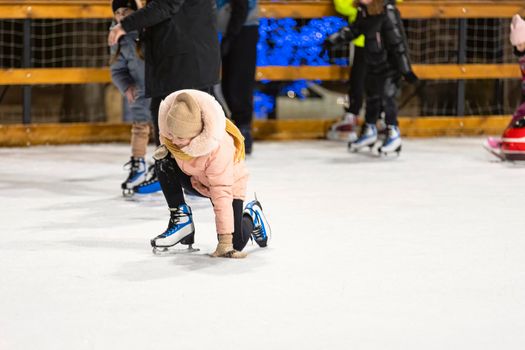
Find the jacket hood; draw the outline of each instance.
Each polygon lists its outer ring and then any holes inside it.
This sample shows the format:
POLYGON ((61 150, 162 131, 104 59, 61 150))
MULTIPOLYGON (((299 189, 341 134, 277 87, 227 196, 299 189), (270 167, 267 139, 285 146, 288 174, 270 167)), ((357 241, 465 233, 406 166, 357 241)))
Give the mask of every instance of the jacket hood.
POLYGON ((195 99, 201 109, 201 115, 203 123, 203 128, 200 134, 193 138, 189 144, 180 150, 192 157, 198 157, 206 155, 210 153, 218 147, 221 141, 226 136, 226 118, 221 106, 214 97, 202 91, 190 89, 186 89, 177 91, 167 96, 161 103, 159 109, 159 131, 161 135, 173 141, 172 136, 167 127, 167 115, 170 108, 173 104, 177 96, 182 93, 186 93, 195 99))

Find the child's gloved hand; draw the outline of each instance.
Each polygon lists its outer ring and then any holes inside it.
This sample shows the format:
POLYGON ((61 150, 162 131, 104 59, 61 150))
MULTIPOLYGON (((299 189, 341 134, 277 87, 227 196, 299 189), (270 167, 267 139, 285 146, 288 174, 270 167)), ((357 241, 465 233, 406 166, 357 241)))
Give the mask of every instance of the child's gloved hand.
POLYGON ((248 254, 234 250, 233 245, 233 234, 219 234, 218 239, 219 241, 215 252, 210 255, 213 257, 236 258, 245 258, 248 254))
POLYGON ((348 41, 348 38, 351 34, 350 29, 347 27, 343 27, 342 29, 337 32, 334 33, 327 37, 327 38, 324 43, 332 47, 333 46, 339 46, 343 44, 348 41))
POLYGON ((409 83, 412 84, 416 84, 419 80, 418 78, 413 71, 411 71, 404 75, 404 79, 409 83))

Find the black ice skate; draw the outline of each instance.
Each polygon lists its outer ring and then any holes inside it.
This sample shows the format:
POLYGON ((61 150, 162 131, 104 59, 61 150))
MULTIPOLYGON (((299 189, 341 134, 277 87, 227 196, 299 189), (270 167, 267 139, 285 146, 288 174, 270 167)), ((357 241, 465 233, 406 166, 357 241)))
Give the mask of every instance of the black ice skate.
POLYGON ((137 194, 149 194, 161 191, 162 190, 156 174, 155 167, 154 165, 150 165, 144 179, 139 183, 133 187, 133 192, 137 194))
POLYGON ((244 208, 243 216, 250 219, 253 224, 252 237, 255 241, 260 247, 266 247, 268 242, 271 237, 271 229, 263 212, 262 207, 259 201, 256 199, 247 204, 245 210, 244 208))
POLYGON ((187 204, 183 204, 176 208, 170 208, 170 219, 168 225, 168 227, 165 232, 151 240, 151 244, 153 248, 153 253, 158 255, 182 253, 187 253, 199 251, 199 249, 193 248, 195 230, 192 218, 191 208, 187 204), (172 249, 178 242, 189 247, 185 249, 172 249))
POLYGON ((134 192, 133 188, 142 182, 146 179, 146 166, 144 158, 131 157, 130 161, 128 161, 123 167, 129 167, 129 174, 126 180, 121 184, 122 192, 124 197, 128 197, 133 196, 134 192))

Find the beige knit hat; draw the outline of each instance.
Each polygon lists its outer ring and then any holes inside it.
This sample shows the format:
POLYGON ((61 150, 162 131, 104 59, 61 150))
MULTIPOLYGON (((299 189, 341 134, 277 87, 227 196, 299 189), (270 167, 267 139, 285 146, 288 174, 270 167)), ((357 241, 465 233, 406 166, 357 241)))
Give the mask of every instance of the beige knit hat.
POLYGON ((517 14, 513 16, 511 24, 511 29, 510 40, 512 45, 515 46, 525 43, 525 22, 521 17, 521 16, 517 14))
POLYGON ((185 138, 192 138, 200 134, 203 128, 203 124, 201 114, 201 108, 192 96, 187 93, 180 93, 176 98, 174 102, 170 107, 167 114, 166 122, 168 129, 174 137, 185 138))

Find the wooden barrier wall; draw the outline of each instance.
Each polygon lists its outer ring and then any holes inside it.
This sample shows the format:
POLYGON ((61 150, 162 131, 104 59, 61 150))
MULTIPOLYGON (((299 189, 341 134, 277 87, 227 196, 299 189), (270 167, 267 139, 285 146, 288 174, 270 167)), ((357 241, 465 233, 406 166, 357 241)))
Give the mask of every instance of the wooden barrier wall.
MULTIPOLYGON (((0 146, 19 147, 36 145, 114 142, 130 142, 130 124, 88 123, 56 123, 54 124, 29 124, 0 125, 0 146)), ((459 117, 399 117, 399 124, 404 136, 411 137, 459 136, 477 136, 491 134, 500 134, 509 121, 509 116, 459 117)), ((259 140, 277 140, 282 141, 316 139, 324 139, 328 129, 335 120, 328 119, 308 120, 254 120, 254 139, 259 140)))
MULTIPOLYGON (((84 124, 0 125, 0 146, 19 146, 45 144, 124 141, 129 141, 130 127, 126 124, 84 124)), ((508 18, 517 13, 525 15, 525 1, 487 0, 447 0, 439 1, 405 0, 398 6, 404 18, 411 19, 438 18, 508 18)), ((15 18, 19 19, 32 18, 108 18, 112 16, 108 0, 94 0, 90 1, 68 0, 57 1, 47 0, 0 0, 0 18, 15 18)), ((400 126, 406 136, 472 135, 497 134, 501 132, 508 122, 508 116, 466 117, 451 117, 400 118, 400 126)), ((108 68, 32 68, 28 69, 0 69, 0 85, 71 84, 100 83, 109 83, 110 79, 108 68)), ((520 72, 516 64, 442 64, 438 65, 414 65, 415 72, 421 79, 452 80, 520 78, 520 72)), ((277 120, 277 121, 255 121, 255 137, 259 139, 279 139, 277 140, 323 138, 327 129, 334 120, 277 120)), ((280 80, 308 79, 331 80, 347 80, 349 68, 339 66, 316 66, 284 67, 270 66, 257 68, 257 79, 280 80)), ((261 16, 271 18, 293 17, 298 18, 314 18, 336 14, 333 9, 332 1, 289 1, 283 2, 261 1, 261 16)))
MULTIPOLYGON (((406 0, 398 6, 404 18, 508 18, 517 13, 525 14, 525 1, 488 0, 434 1, 406 0)), ((112 16, 107 0, 93 0, 88 2, 73 0, 66 1, 28 0, 0 0, 0 18, 108 18, 112 16)), ((70 84, 105 83, 110 82, 110 78, 108 68, 34 68, 30 69, 0 69, 0 85, 70 84)), ((509 78, 520 78, 519 68, 514 64, 441 64, 439 65, 414 65, 415 72, 423 79, 449 80, 509 78)), ((293 67, 267 66, 258 68, 256 76, 257 80, 286 80, 299 79, 344 80, 348 78, 349 69, 338 66, 305 66, 293 67)), ((331 1, 297 1, 275 2, 261 1, 261 15, 265 17, 278 18, 287 17, 312 18, 336 14, 331 1)))

